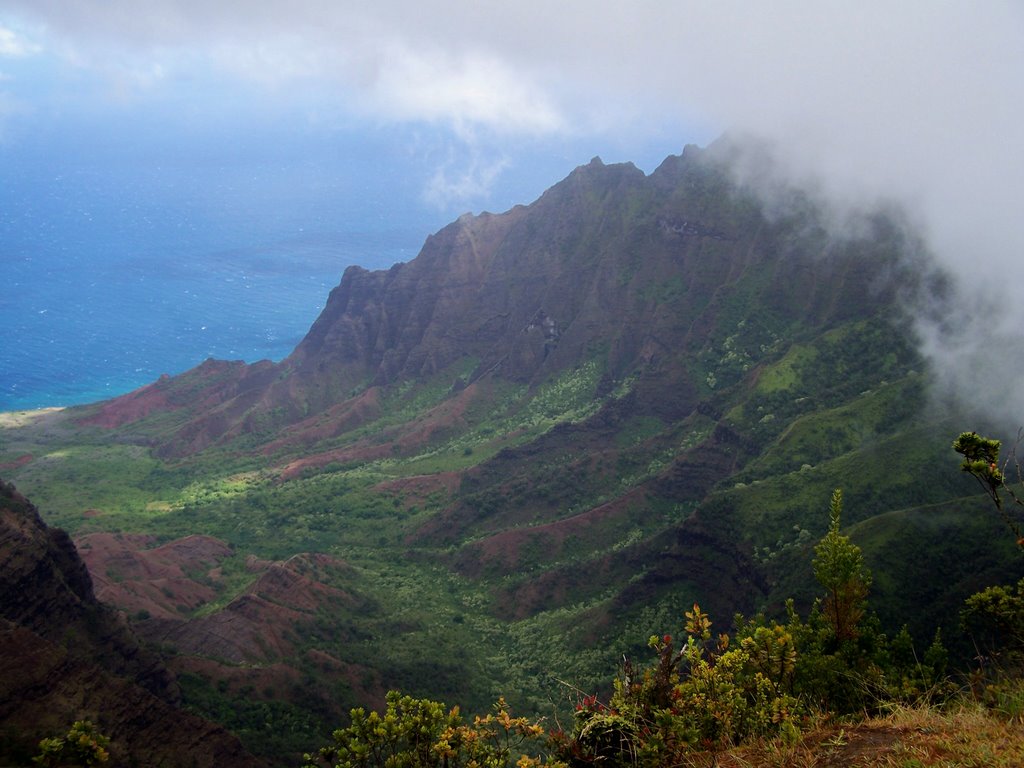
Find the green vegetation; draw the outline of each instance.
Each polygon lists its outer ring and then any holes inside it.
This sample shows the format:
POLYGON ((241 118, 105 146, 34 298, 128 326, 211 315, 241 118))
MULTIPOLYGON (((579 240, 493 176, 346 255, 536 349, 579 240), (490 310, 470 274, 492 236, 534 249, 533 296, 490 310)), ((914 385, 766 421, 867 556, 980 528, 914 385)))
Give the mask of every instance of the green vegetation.
MULTIPOLYGON (((811 578, 809 543, 825 532, 817 510, 831 483, 845 482, 856 523, 851 532, 871 544, 866 561, 904 541, 918 503, 949 498, 952 484, 937 472, 922 476, 921 467, 943 467, 934 425, 910 430, 906 402, 921 398, 914 374, 858 392, 835 408, 794 412, 788 427, 701 500, 686 501, 650 492, 681 458, 704 455, 715 438, 716 420, 703 413, 677 424, 640 411, 621 420, 597 454, 566 444, 558 453, 545 448, 543 467, 518 448, 558 444, 565 427, 588 422, 610 400, 628 399, 637 379, 598 394, 603 367, 594 362, 554 377, 533 396, 522 387, 487 383, 472 419, 403 455, 315 467, 283 482, 278 470, 222 447, 174 463, 156 460, 125 429, 113 436, 88 429, 57 434, 21 427, 5 430, 0 462, 30 454, 35 458, 10 474, 51 520, 77 533, 108 531, 156 534, 158 543, 200 532, 226 540, 235 553, 222 563, 214 599, 196 609, 192 617, 209 616, 246 589, 256 576, 245 567, 248 556, 277 560, 305 551, 332 553, 353 568, 338 586, 361 597, 350 610, 321 610, 294 630, 292 665, 311 695, 282 684, 276 702, 251 700, 230 714, 238 689, 217 690, 216 680, 186 678, 185 699, 195 711, 228 723, 251 747, 265 754, 293 754, 338 714, 322 700, 349 707, 359 701, 349 681, 314 660, 322 650, 352 666, 368 688, 401 688, 416 697, 441 697, 479 711, 504 692, 520 711, 542 713, 565 704, 556 676, 599 691, 615 658, 636 653, 636 639, 667 625, 705 595, 707 577, 696 573, 652 592, 644 585, 659 572, 652 550, 694 514, 740 532, 773 582, 773 596, 798 593, 811 578), (458 543, 430 544, 413 538, 460 499, 477 504, 477 517, 458 543), (459 566, 480 556, 473 547, 500 533, 524 537, 505 560, 482 560, 479 571, 459 566), (601 522, 552 537, 550 525, 603 504, 617 510, 601 522), (419 479, 474 469, 475 486, 416 485, 419 479), (504 612, 509 603, 532 606, 515 618, 504 612), (622 602, 623 589, 638 589, 639 598, 622 602), (645 492, 628 503, 617 501, 636 488, 645 492), (901 504, 908 509, 879 516, 901 504)), ((889 627, 909 623, 914 638, 935 627, 935 611, 907 623, 894 570, 871 563, 879 589, 874 602, 889 627)), ((946 533, 975 518, 966 509, 919 516, 934 525, 935 558, 960 550, 946 533)), ((405 387, 390 394, 393 407, 416 400, 403 417, 449 402, 437 384, 405 387)), ((360 436, 343 436, 347 446, 402 424, 390 415, 387 423, 360 426, 360 436)), ((953 618, 943 624, 943 636, 956 638, 956 605, 930 597, 953 618)), ((982 527, 963 540, 989 546, 992 532, 982 527)), ((892 554, 900 570, 922 555, 910 542, 911 556, 892 554)), ((805 356, 781 354, 773 365, 793 366, 805 356)), ((717 395, 723 404, 736 401, 736 390, 717 395)))
MULTIPOLYGON (((637 653, 636 639, 667 625, 705 595, 707 577, 676 578, 663 592, 644 586, 659 566, 650 552, 695 514, 742 532, 780 598, 811 579, 809 543, 824 534, 819 502, 836 480, 846 483, 857 536, 872 543, 866 561, 904 540, 912 512, 876 513, 949 497, 952 485, 937 472, 922 477, 921 466, 943 467, 933 425, 912 430, 907 402, 921 399, 915 374, 860 390, 834 409, 796 409, 762 452, 700 500, 685 501, 651 492, 679 460, 713 451, 717 420, 703 413, 676 424, 653 413, 628 412, 595 454, 566 442, 558 452, 545 448, 545 465, 539 467, 520 447, 558 445, 564 430, 596 418, 605 403, 629 399, 640 379, 627 377, 619 386, 600 388, 603 366, 590 363, 554 377, 532 394, 523 388, 485 381, 471 419, 402 455, 314 467, 283 482, 277 469, 221 447, 174 463, 157 460, 126 429, 112 436, 87 429, 57 434, 21 427, 4 430, 0 462, 30 454, 36 458, 10 473, 23 493, 39 498, 48 519, 76 532, 109 531, 155 534, 159 542, 201 532, 230 542, 235 554, 222 563, 214 599, 194 610, 193 617, 209 616, 253 583, 246 558, 284 559, 303 551, 330 552, 353 567, 337 586, 360 597, 350 609, 322 609, 294 629, 292 666, 305 686, 278 685, 274 700, 240 696, 235 686, 221 692, 215 678, 184 677, 185 699, 196 712, 223 721, 262 754, 290 754, 309 745, 341 708, 359 703, 351 681, 316 660, 323 651, 351 666, 363 688, 400 688, 417 697, 439 697, 479 711, 504 693, 521 712, 542 713, 565 706, 557 676, 591 691, 601 690, 614 658, 637 653), (478 516, 458 543, 429 544, 413 537, 462 499, 493 510, 491 518, 478 516), (478 572, 460 567, 480 556, 471 548, 499 533, 523 536, 506 561, 484 559, 478 572), (618 510, 598 525, 577 528, 558 539, 547 526, 603 504, 618 510), (474 486, 415 485, 422 479, 473 470, 474 486), (514 619, 503 612, 509 603, 533 606, 514 619), (645 493, 618 508, 613 505, 636 488, 645 493), (638 599, 622 602, 623 588, 640 590, 638 599)), ((408 384, 388 394, 393 408, 406 410, 315 446, 334 448, 384 434, 451 400, 436 381, 425 388, 408 384)), ((874 601, 890 626, 903 624, 907 610, 891 599, 904 589, 891 570, 871 563, 880 592, 874 601)), ((965 512, 921 515, 935 524, 936 558, 956 547, 945 532, 964 529, 965 512)), ((807 355, 779 353, 766 370, 799 366, 807 355)), ((935 627, 933 613, 910 623, 914 638, 935 627)), ((768 389, 799 396, 781 377, 768 389)), ((955 604, 942 634, 956 637, 955 604)), ((735 426, 756 432, 760 419, 741 418, 735 426)), ((736 390, 716 394, 722 404, 739 401, 736 390)), ((990 530, 978 528, 978 546, 991 543, 990 530)), ((760 386, 736 413, 748 413, 760 386)), ((893 554, 901 569, 913 561, 893 554)))
MULTIPOLYGON (((295 691, 273 690, 259 692, 248 686, 243 686, 242 690, 232 691, 226 686, 218 687, 210 680, 193 673, 180 673, 177 678, 189 710, 222 725, 239 737, 249 750, 257 754, 285 755, 298 753, 319 738, 324 729, 323 720, 329 713, 318 710, 315 699, 316 688, 306 691, 295 685, 295 691), (304 707, 285 700, 285 694, 295 694, 304 707)), ((341 702, 349 698, 341 695, 341 702)))
MULTIPOLYGON (((892 711, 887 721, 937 722, 939 738, 892 738, 874 754, 861 754, 861 766, 1011 765, 1024 754, 1024 738, 1005 735, 995 752, 984 741, 993 733, 1007 734, 1007 726, 1024 716, 1024 687, 1016 676, 986 682, 982 698, 991 714, 983 714, 969 696, 963 697, 947 675, 948 656, 937 631, 931 645, 919 656, 905 627, 889 641, 879 630, 877 620, 865 611, 869 580, 859 548, 839 531, 843 497, 837 488, 831 497, 829 530, 815 548, 814 571, 824 594, 804 621, 789 602, 787 622, 738 618, 735 635, 713 634, 711 619, 695 604, 685 615, 685 639, 677 650, 672 635, 652 636, 648 644, 656 659, 644 666, 625 658, 606 702, 573 686, 575 704, 571 727, 545 729, 539 721, 511 717, 502 698, 492 714, 465 725, 457 708, 447 711, 442 703, 389 693, 384 714, 354 709, 349 726, 334 732, 331 744, 306 757, 307 767, 369 768, 465 765, 507 766, 518 755, 518 765, 618 766, 725 765, 757 766, 835 764, 851 738, 881 726, 871 712, 892 711), (941 741, 952 728, 961 732, 954 742, 941 741), (836 717, 846 726, 835 731, 836 717)), ((968 600, 968 613, 987 613, 994 604, 1010 609, 1018 623, 1024 581, 1015 596, 987 591, 968 600)))
POLYGON ((99 732, 90 721, 75 721, 65 736, 45 739, 40 742, 38 755, 33 758, 33 762, 45 768, 59 768, 69 766, 77 766, 86 767, 106 764, 109 760, 108 748, 111 740, 99 732))
MULTIPOLYGON (((71 535, 130 534, 115 544, 150 548, 201 533, 229 544, 230 555, 135 580, 127 563, 105 563, 97 572, 137 626, 166 652, 189 709, 225 723, 253 749, 284 765, 329 736, 328 723, 343 724, 324 761, 359 765, 371 744, 392 763, 490 764, 514 757, 506 739, 524 737, 525 755, 572 763, 711 763, 800 765, 801 750, 839 758, 855 718, 949 697, 945 668, 963 669, 980 650, 992 663, 976 681, 977 699, 1012 718, 1024 708, 1014 660, 1021 632, 1020 508, 994 440, 960 437, 966 469, 982 487, 952 470, 949 439, 960 417, 926 408, 930 377, 899 308, 927 277, 900 226, 872 216, 860 222, 864 236, 833 237, 810 197, 794 191, 770 217, 711 154, 687 153, 645 179, 636 169, 588 167, 493 231, 494 216, 467 224, 473 255, 426 253, 454 269, 444 287, 431 279, 359 297, 382 312, 364 337, 357 323, 316 330, 327 347, 352 341, 372 364, 347 364, 349 348, 279 366, 213 362, 160 382, 141 396, 57 412, 0 416, 0 473, 71 535), (481 712, 504 694, 509 704, 472 723, 435 702, 442 699, 481 712), (246 646, 241 631, 225 638, 216 621, 240 618, 257 627, 246 646), (535 738, 536 716, 550 713, 556 734, 535 738), (634 662, 653 633, 651 665, 634 662), (986 497, 999 514, 977 514, 986 497), (839 486, 829 516, 821 504, 839 486)), ((911 743, 889 766, 932 765, 911 743)), ((89 554, 101 558, 105 536, 89 554)))
POLYGON ((440 702, 404 696, 392 691, 387 697, 387 710, 382 714, 358 708, 351 711, 351 725, 334 732, 332 744, 322 748, 315 755, 305 754, 306 768, 333 766, 340 768, 458 768, 476 766, 483 768, 506 768, 515 757, 518 768, 527 768, 549 764, 524 752, 524 745, 546 733, 540 724, 523 717, 511 717, 504 700, 499 700, 488 715, 475 717, 471 724, 464 722, 457 707, 447 711, 440 702))
MULTIPOLYGON (((328 553, 349 567, 327 578, 335 603, 314 591, 280 634, 283 651, 270 645, 245 663, 277 680, 242 694, 241 669, 219 658, 205 659, 202 676, 184 664, 184 699, 193 710, 228 723, 254 750, 283 757, 327 736, 324 724, 344 719, 338 710, 380 699, 388 688, 481 711, 503 693, 520 713, 568 712, 557 676, 606 699, 617 658, 636 656, 640 639, 671 626, 696 603, 721 618, 740 612, 770 616, 748 632, 789 633, 800 666, 835 653, 823 643, 830 609, 859 626, 856 589, 839 583, 813 619, 813 542, 841 530, 820 514, 821 500, 838 486, 846 492, 845 530, 871 572, 876 626, 844 640, 890 653, 880 636, 930 642, 937 626, 956 663, 970 656, 957 627, 962 599, 990 584, 1017 581, 1013 553, 992 535, 999 522, 974 513, 968 481, 948 471, 950 421, 924 411, 927 375, 909 342, 890 320, 892 306, 873 299, 842 312, 843 293, 794 309, 793 294, 819 284, 745 250, 729 280, 710 291, 732 250, 730 222, 752 214, 747 200, 713 201, 722 179, 713 174, 687 193, 714 237, 679 236, 668 251, 652 214, 628 252, 629 266, 602 269, 601 301, 622 290, 631 305, 651 308, 642 323, 616 319, 607 340, 579 342, 568 335, 530 381, 504 379, 470 354, 427 376, 356 387, 326 411, 310 414, 303 397, 253 406, 201 452, 181 451, 206 379, 197 375, 167 382, 175 407, 113 428, 85 424, 97 407, 0 420, 0 468, 50 521, 78 537, 97 532, 146 534, 152 546, 199 533, 222 539, 233 552, 216 567, 184 574, 214 594, 181 610, 168 583, 156 588, 183 620, 209 620, 251 589, 259 574, 249 561, 283 561, 305 552, 328 553), (307 420, 278 429, 300 412, 307 420)), ((720 663, 739 699, 723 705, 737 725, 732 736, 774 737, 759 714, 744 710, 762 688, 739 625, 727 648, 693 635, 703 655, 679 663, 680 685, 688 685, 682 666, 720 663)), ((780 247, 816 253, 827 241, 794 225, 780 247)), ((587 263, 600 263, 611 246, 595 236, 588 241, 587 263)), ((156 626, 154 607, 131 606, 140 631, 156 626)), ((834 681, 830 702, 857 698, 834 681)), ((821 661, 817 675, 838 677, 832 661, 821 661)), ((262 598, 287 613, 288 596, 262 598)), ((839 257, 828 267, 852 281, 839 257)))

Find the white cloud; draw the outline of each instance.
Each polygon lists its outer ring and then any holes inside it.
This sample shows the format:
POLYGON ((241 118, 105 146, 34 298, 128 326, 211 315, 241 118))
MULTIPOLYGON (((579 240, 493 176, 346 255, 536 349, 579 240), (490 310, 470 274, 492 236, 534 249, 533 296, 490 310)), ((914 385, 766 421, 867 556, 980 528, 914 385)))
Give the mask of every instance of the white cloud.
MULTIPOLYGON (((31 106, 5 90, 15 83, 16 77, 8 72, 0 71, 0 86, 6 89, 0 91, 0 144, 6 144, 10 139, 10 131, 9 124, 12 118, 31 113, 31 106)), ((17 59, 33 56, 41 51, 41 47, 28 39, 23 35, 8 27, 0 24, 0 58, 17 59)))
POLYGON ((10 28, 0 25, 0 57, 20 58, 36 54, 42 50, 40 46, 28 40, 10 28))
POLYGON ((433 207, 443 210, 458 206, 469 206, 475 200, 485 197, 489 194, 501 173, 508 166, 508 161, 501 157, 493 158, 485 158, 473 153, 468 161, 463 158, 456 158, 453 152, 448 161, 438 168, 428 183, 423 194, 424 200, 433 207))
POLYGON ((381 51, 374 68, 376 74, 368 83, 375 111, 397 119, 414 120, 448 121, 459 131, 471 130, 473 126, 483 126, 500 133, 548 133, 564 130, 565 120, 543 89, 497 58, 470 52, 454 56, 442 50, 414 50, 401 43, 393 42, 381 51))

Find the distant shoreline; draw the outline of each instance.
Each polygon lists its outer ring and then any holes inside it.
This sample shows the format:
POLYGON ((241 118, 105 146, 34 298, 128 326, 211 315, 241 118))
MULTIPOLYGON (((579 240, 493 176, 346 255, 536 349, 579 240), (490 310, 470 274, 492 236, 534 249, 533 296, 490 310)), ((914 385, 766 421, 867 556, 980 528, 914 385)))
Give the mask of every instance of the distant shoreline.
POLYGON ((0 411, 0 427, 8 428, 25 426, 41 419, 48 415, 65 410, 66 406, 53 406, 35 409, 8 411, 0 411))

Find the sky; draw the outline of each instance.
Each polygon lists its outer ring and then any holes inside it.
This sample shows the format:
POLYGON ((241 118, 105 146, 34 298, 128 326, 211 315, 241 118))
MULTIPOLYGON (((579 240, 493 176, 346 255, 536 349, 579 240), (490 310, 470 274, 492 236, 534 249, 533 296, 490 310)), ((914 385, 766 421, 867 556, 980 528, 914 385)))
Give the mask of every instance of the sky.
POLYGON ((756 135, 774 147, 787 176, 812 184, 841 208, 894 199, 908 208, 940 262, 956 275, 966 301, 952 308, 954 332, 943 335, 922 321, 920 333, 949 386, 1024 424, 1024 356, 1010 352, 1024 324, 1024 215, 1024 4, 1017 0, 803 1, 754 2, 733 0, 506 2, 279 0, 0 0, 0 157, 24 157, 28 146, 110 161, 157 157, 249 164, 269 155, 281 166, 299 165, 309 148, 334 152, 353 168, 349 195, 382 194, 381 216, 414 217, 435 229, 462 211, 501 210, 532 199, 574 167, 599 154, 606 162, 631 160, 646 171, 688 143, 706 144, 724 132, 756 135), (403 191, 389 202, 386 183, 403 191))

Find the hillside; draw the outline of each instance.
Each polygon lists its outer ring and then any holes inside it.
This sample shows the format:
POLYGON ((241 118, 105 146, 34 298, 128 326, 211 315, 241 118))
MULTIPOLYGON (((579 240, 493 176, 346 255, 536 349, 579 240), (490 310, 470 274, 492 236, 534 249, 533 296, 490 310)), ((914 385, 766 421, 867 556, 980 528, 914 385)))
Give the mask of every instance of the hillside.
POLYGON ((769 206, 733 175, 736 147, 723 142, 669 158, 649 176, 629 165, 583 165, 533 203, 501 214, 466 215, 427 239, 417 259, 385 271, 347 270, 303 342, 281 363, 208 361, 190 371, 94 406, 6 418, 0 431, 0 466, 53 522, 72 531, 106 599, 126 610, 139 632, 169 651, 188 703, 226 724, 264 754, 294 754, 356 702, 377 704, 390 686, 484 710, 497 694, 518 691, 517 709, 545 712, 565 701, 562 679, 587 689, 648 636, 678 627, 683 610, 697 601, 724 626, 736 611, 777 610, 789 595, 805 606, 814 595, 809 550, 826 529, 830 490, 844 488, 849 530, 876 575, 872 601, 885 623, 927 639, 937 624, 956 637, 956 611, 966 594, 1023 575, 1012 546, 957 470, 949 442, 966 426, 953 411, 928 408, 929 373, 909 333, 908 308, 931 284, 935 273, 918 240, 892 211, 870 213, 839 237, 809 197, 791 189, 769 206))
POLYGON ((89 719, 111 739, 111 754, 116 764, 190 764, 198 766, 259 766, 263 764, 244 751, 236 739, 219 727, 181 710, 179 687, 152 652, 144 650, 114 610, 96 601, 89 574, 66 533, 44 526, 33 506, 10 486, 0 483, 0 702, 0 762, 27 765, 41 738, 63 735, 75 720, 89 719))

